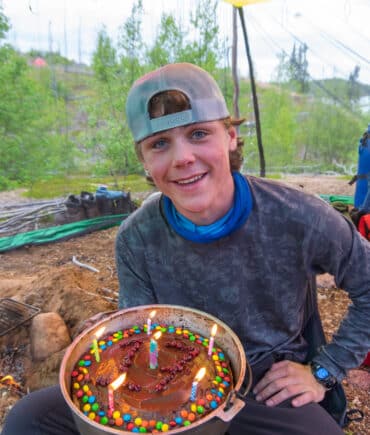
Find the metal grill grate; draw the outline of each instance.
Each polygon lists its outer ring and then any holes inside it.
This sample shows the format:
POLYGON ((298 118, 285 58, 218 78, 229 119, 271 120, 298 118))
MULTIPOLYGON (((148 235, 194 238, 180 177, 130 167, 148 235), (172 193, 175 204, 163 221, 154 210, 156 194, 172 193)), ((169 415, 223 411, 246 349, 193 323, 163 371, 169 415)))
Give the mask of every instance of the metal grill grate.
POLYGON ((19 302, 9 298, 0 299, 0 337, 6 334, 29 320, 41 311, 39 308, 26 304, 19 302))

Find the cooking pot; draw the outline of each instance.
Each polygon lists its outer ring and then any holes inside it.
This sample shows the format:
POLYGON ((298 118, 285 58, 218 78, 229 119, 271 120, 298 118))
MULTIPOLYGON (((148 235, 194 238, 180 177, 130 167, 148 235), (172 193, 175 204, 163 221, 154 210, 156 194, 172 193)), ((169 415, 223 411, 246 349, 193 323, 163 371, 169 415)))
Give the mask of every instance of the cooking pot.
POLYGON ((72 412, 73 417, 81 435, 101 435, 110 434, 123 435, 133 433, 117 428, 102 425, 90 419, 75 406, 71 398, 71 373, 81 355, 89 351, 95 334, 100 327, 105 326, 105 335, 119 330, 128 329, 135 325, 145 324, 151 311, 156 310, 155 323, 170 324, 188 329, 205 337, 209 336, 212 326, 217 323, 217 334, 216 339, 217 345, 221 347, 229 358, 233 374, 234 388, 223 403, 217 408, 199 420, 188 426, 175 428, 170 430, 171 435, 179 434, 184 435, 224 435, 231 421, 235 416, 245 405, 243 398, 249 391, 251 384, 251 371, 242 345, 236 334, 223 322, 211 315, 201 311, 187 307, 172 305, 145 305, 117 311, 84 331, 70 344, 62 360, 59 378, 62 394, 72 412))

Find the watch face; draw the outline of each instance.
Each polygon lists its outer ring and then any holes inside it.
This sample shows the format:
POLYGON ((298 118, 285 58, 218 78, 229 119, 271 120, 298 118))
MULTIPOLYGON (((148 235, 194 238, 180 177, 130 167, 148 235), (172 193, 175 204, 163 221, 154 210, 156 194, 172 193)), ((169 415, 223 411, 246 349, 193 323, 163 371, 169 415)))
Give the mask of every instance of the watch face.
POLYGON ((325 368, 321 367, 319 368, 318 368, 316 372, 316 376, 320 379, 326 379, 329 375, 329 373, 325 368))

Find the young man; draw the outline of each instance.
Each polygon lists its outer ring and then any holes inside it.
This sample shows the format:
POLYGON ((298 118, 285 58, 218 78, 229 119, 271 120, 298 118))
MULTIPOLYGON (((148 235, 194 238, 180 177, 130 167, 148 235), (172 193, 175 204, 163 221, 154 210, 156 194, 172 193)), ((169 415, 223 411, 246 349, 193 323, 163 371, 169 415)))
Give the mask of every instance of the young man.
MULTIPOLYGON (((243 344, 254 374, 254 385, 244 410, 234 419, 229 432, 235 434, 271 435, 336 434, 343 433, 339 426, 319 404, 344 376, 347 370, 358 366, 369 348, 370 266, 370 244, 359 235, 354 226, 330 206, 317 198, 273 182, 240 174, 241 148, 234 125, 239 122, 231 120, 222 94, 212 77, 202 69, 191 64, 182 63, 167 65, 140 78, 132 87, 126 104, 127 120, 134 137, 137 153, 147 173, 162 194, 155 196, 122 223, 116 242, 117 267, 120 285, 120 307, 159 303, 189 306, 211 313, 225 322, 237 333, 243 344), (316 342, 305 340, 310 335, 318 340, 313 328, 321 325, 318 319, 307 331, 307 318, 317 313, 315 275, 324 271, 334 275, 338 286, 347 290, 353 303, 337 334, 331 343, 318 348, 316 342)), ((318 341, 324 344, 321 330, 318 341)))
MULTIPOLYGON (((214 315, 229 325, 238 335, 243 344, 253 371, 253 389, 247 398, 247 406, 235 417, 229 429, 231 435, 251 434, 256 435, 335 435, 343 433, 340 427, 320 403, 328 407, 327 399, 338 387, 347 370, 359 365, 370 346, 369 330, 370 284, 370 244, 360 236, 354 226, 331 207, 319 199, 267 180, 243 176, 239 173, 242 143, 238 138, 234 125, 239 124, 241 120, 231 120, 223 97, 216 83, 207 72, 191 64, 171 64, 144 76, 134 84, 127 100, 127 119, 135 140, 137 152, 146 170, 161 193, 150 198, 121 225, 116 242, 117 267, 120 286, 120 308, 144 304, 160 303, 190 306, 214 315), (330 344, 319 347, 324 341, 317 316, 315 275, 324 272, 334 274, 338 286, 348 291, 353 303, 336 336, 330 344)), ((58 386, 29 394, 12 409, 4 425, 3 435, 33 434, 79 434, 58 386)))

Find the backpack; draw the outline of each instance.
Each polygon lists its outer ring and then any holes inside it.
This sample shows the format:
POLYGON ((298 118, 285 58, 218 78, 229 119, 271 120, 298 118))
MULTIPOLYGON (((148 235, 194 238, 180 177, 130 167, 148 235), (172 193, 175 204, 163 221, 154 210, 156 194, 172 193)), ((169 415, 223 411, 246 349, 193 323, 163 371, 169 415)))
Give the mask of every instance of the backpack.
POLYGON ((354 198, 354 206, 357 208, 363 208, 365 200, 367 195, 369 179, 368 180, 368 175, 370 175, 370 123, 367 130, 359 141, 358 150, 358 164, 357 173, 352 179, 349 183, 351 185, 356 182, 356 186, 354 198))
POLYGON ((369 242, 370 240, 370 213, 368 213, 361 216, 358 222, 358 230, 369 242))

